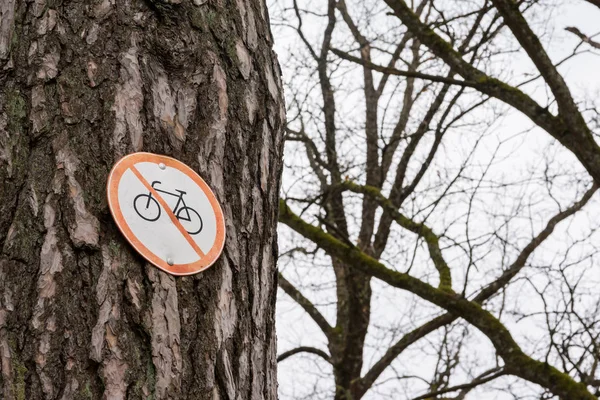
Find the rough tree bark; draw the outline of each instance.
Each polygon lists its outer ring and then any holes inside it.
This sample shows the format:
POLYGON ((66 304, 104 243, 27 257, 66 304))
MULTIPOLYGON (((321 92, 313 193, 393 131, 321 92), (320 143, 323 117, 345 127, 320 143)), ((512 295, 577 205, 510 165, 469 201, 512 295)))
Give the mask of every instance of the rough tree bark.
POLYGON ((2 0, 0 10, 0 399, 276 399, 276 373, 274 321, 277 200, 281 160, 284 111, 278 67, 273 51, 266 7, 263 0, 146 0, 98 0, 94 1, 2 0), (224 254, 212 268, 193 277, 175 278, 148 264, 123 240, 110 215, 105 196, 106 179, 113 163, 127 153, 141 150, 174 156, 198 171, 214 190, 225 212, 227 236, 224 254))

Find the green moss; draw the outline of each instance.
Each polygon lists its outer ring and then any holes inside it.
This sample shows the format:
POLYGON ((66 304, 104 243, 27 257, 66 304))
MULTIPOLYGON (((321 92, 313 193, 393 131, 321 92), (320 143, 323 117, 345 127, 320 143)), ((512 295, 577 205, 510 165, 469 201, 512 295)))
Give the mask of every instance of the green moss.
POLYGON ((206 21, 210 28, 214 27, 218 22, 218 14, 213 10, 209 10, 206 17, 206 21))
POLYGON ((340 338, 342 337, 344 332, 342 327, 338 325, 339 326, 335 326, 332 330, 332 334, 340 338))
POLYGON ((14 379, 12 383, 12 387, 14 395, 16 400, 25 400, 25 377, 28 370, 18 356, 17 347, 16 343, 13 338, 9 338, 8 342, 9 344, 11 355, 13 373, 14 379))
POLYGON ((22 122, 27 115, 26 102, 20 91, 13 89, 9 89, 6 93, 6 101, 5 112, 7 112, 9 129, 16 131, 16 130, 21 131, 22 129, 22 122))
POLYGON ((148 361, 146 371, 146 381, 149 388, 151 392, 149 396, 145 399, 148 400, 154 400, 155 398, 156 377, 156 373, 154 365, 151 358, 149 358, 148 361))
POLYGON ((192 27, 200 31, 205 31, 207 30, 204 18, 204 15, 200 8, 195 7, 191 12, 189 16, 190 23, 192 27))
POLYGON ((14 386, 15 390, 14 392, 17 400, 25 400, 25 376, 28 370, 21 362, 15 364, 15 379, 14 386))
POLYGON ((492 77, 486 75, 482 73, 474 81, 482 85, 498 88, 503 91, 510 92, 515 92, 524 95, 519 89, 507 84, 502 81, 492 77))
POLYGON ((217 12, 213 10, 209 10, 206 15, 206 23, 208 27, 221 46, 223 46, 231 36, 231 32, 227 29, 223 21, 227 16, 222 15, 217 12))
POLYGON ((88 382, 86 382, 81 391, 82 396, 86 399, 90 399, 90 400, 94 397, 92 392, 90 383, 88 382))
POLYGON ((432 30, 428 28, 424 28, 422 33, 424 38, 423 42, 430 42, 431 45, 436 47, 447 54, 451 54, 456 52, 450 43, 449 43, 443 39, 432 30))
POLYGON ((11 37, 11 39, 9 51, 17 47, 18 41, 18 36, 17 31, 15 28, 11 37))
POLYGON ((226 53, 229 58, 232 62, 235 65, 239 64, 239 61, 237 55, 236 44, 234 38, 228 35, 225 47, 226 53))
POLYGON ((26 207, 19 207, 16 211, 12 227, 14 234, 13 240, 5 244, 4 251, 16 258, 33 262, 34 257, 30 249, 36 249, 39 234, 28 234, 28 232, 36 232, 36 228, 30 214, 30 210, 26 207))
POLYGON ((119 252, 119 245, 113 240, 111 240, 108 246, 110 255, 114 258, 118 256, 119 252))
POLYGON ((378 188, 366 185, 358 185, 348 180, 339 185, 344 189, 357 193, 363 194, 375 200, 381 207, 385 209, 398 224, 404 228, 418 235, 425 240, 428 247, 431 259, 435 267, 439 273, 439 289, 448 292, 452 292, 452 281, 450 269, 442 255, 439 245, 439 238, 428 226, 414 221, 400 213, 391 201, 383 195, 378 188))
POLYGON ((344 400, 352 400, 353 398, 351 393, 350 390, 347 389, 341 386, 337 386, 336 384, 336 397, 339 397, 344 400))

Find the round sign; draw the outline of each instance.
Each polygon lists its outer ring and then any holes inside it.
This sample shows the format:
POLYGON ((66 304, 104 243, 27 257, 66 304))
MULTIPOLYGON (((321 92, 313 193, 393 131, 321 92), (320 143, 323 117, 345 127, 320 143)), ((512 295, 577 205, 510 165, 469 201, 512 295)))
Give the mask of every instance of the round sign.
POLYGON ((220 255, 223 249, 225 236, 225 227, 223 213, 215 196, 204 180, 188 166, 179 161, 169 157, 148 153, 134 153, 126 156, 117 162, 110 173, 107 184, 108 203, 112 214, 123 235, 140 254, 151 263, 163 270, 174 275, 190 275, 201 271, 211 266, 220 255))

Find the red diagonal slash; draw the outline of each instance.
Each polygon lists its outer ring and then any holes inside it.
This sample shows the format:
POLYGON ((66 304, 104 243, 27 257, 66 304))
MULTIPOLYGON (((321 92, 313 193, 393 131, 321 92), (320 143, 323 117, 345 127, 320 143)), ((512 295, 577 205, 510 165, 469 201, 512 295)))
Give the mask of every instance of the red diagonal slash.
POLYGON ((170 209, 168 205, 165 201, 147 181, 137 169, 132 165, 130 168, 135 175, 156 199, 160 204, 170 218, 173 223, 178 229, 188 242, 201 258, 205 256, 205 255, 183 226, 178 219, 170 209))

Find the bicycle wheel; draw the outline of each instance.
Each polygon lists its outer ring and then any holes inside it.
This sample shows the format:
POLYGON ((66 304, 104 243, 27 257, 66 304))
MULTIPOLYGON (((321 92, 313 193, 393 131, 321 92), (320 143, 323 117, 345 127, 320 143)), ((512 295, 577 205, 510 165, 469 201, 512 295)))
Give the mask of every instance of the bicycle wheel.
POLYGON ((200 216, 197 211, 190 207, 185 206, 179 209, 176 216, 182 225, 190 235, 194 235, 199 233, 203 228, 203 222, 200 216), (187 219, 189 214, 189 220, 187 219))
POLYGON ((148 194, 140 194, 134 198, 133 206, 136 212, 140 217, 147 221, 152 222, 158 220, 161 214, 161 209, 158 201, 148 194))

